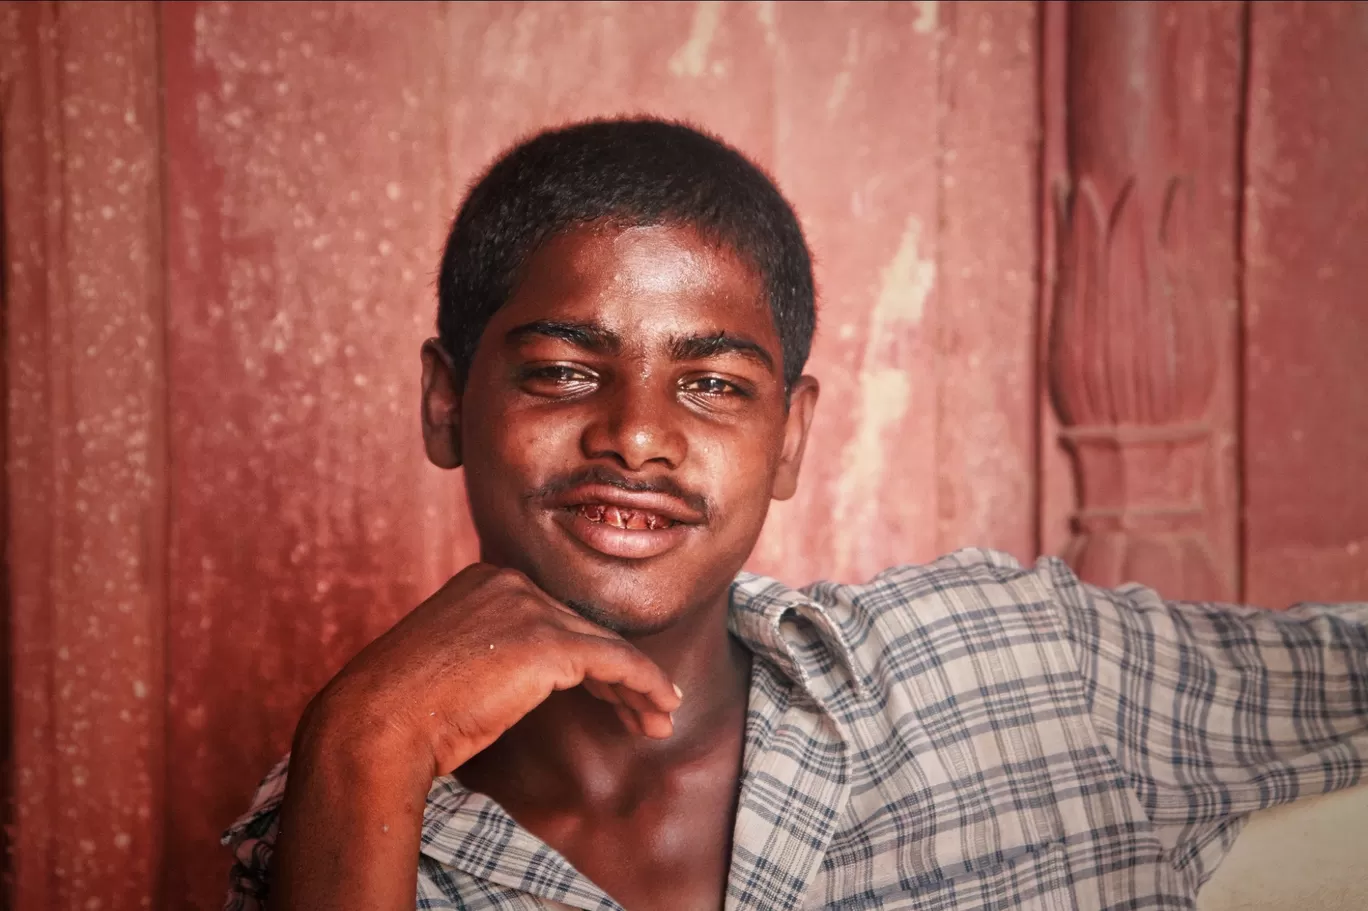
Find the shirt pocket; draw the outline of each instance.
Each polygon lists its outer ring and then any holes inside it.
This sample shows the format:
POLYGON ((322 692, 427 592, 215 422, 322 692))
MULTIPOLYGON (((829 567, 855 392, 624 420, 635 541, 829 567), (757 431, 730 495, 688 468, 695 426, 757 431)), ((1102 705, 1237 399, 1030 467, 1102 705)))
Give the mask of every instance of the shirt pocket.
POLYGON ((911 877, 876 877, 867 890, 827 902, 825 906, 862 911, 941 911, 952 908, 958 911, 1008 911, 1075 911, 1078 907, 1072 887, 1072 878, 1068 847, 1062 840, 1038 845, 1024 846, 992 860, 943 865, 937 871, 911 877))

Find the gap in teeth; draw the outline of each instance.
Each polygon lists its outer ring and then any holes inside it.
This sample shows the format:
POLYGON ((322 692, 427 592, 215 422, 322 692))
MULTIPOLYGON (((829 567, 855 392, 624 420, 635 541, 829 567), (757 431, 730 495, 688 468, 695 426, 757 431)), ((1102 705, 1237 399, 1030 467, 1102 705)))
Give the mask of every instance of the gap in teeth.
POLYGON ((665 528, 675 524, 671 520, 653 513, 597 504, 580 506, 579 511, 581 515, 593 522, 609 524, 617 528, 635 530, 655 530, 665 528))

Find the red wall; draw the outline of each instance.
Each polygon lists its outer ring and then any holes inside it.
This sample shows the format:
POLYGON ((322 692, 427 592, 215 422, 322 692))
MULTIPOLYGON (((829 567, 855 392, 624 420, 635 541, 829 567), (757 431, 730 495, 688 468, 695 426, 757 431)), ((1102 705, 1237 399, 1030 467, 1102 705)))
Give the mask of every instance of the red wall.
POLYGON ((1368 3, 1252 3, 1245 224, 1244 474, 1246 527, 1245 584, 1250 597, 1260 603, 1279 604, 1313 595, 1326 599, 1368 599, 1368 105, 1362 89, 1368 82, 1368 3))
MULTIPOLYGON (((801 214, 817 259, 822 324, 810 368, 824 389, 800 496, 775 508, 752 566, 796 583, 820 576, 853 579, 967 544, 999 547, 1025 559, 1063 549, 1077 495, 1048 399, 1042 339, 1055 288, 1055 187, 1072 175, 1064 140, 1065 3, 537 4, 0 3, 6 285, 9 491, 12 854, 16 907, 216 907, 228 860, 215 841, 288 738, 302 703, 340 664, 475 554, 459 479, 425 464, 416 425, 418 343, 433 331, 433 276, 446 224, 469 181, 507 143, 551 122, 639 110, 691 119, 730 140, 769 168, 801 214)), ((1186 162, 1202 192, 1191 258, 1204 263, 1198 298, 1215 308, 1218 381, 1208 417, 1218 432, 1202 480, 1209 543, 1235 594, 1274 606, 1296 597, 1347 597, 1368 591, 1368 364, 1368 275, 1356 252, 1368 246, 1368 203, 1347 189, 1367 184, 1363 106, 1364 8, 1349 3, 1166 5, 1187 89, 1186 162)))

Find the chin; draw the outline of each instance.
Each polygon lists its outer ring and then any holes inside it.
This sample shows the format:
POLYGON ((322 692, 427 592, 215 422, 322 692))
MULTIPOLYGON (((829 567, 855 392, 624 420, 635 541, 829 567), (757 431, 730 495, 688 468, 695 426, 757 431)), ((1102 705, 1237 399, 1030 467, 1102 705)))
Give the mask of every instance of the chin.
POLYGON ((659 613, 643 612, 638 608, 624 609, 619 606, 610 606, 600 601, 576 599, 566 599, 564 603, 586 619, 626 638, 647 636, 658 633, 672 625, 678 613, 659 613))
POLYGON ((529 573, 530 577, 546 592, 590 621, 625 637, 639 637, 661 632, 692 612, 691 586, 679 584, 677 577, 666 584, 652 573, 622 572, 620 568, 605 573, 600 566, 587 573, 566 572, 567 567, 562 563, 557 569, 543 573, 529 573))

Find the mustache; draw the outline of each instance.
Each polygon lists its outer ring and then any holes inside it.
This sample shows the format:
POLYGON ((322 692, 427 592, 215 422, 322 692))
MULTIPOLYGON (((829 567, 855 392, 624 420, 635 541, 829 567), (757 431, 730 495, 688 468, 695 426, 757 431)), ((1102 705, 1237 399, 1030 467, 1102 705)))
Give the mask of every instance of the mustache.
POLYGON ((711 519, 713 512, 710 501, 703 495, 686 489, 673 479, 666 476, 651 481, 633 480, 604 466, 591 466, 556 478, 527 494, 527 499, 544 499, 585 485, 603 485, 634 493, 650 493, 667 495, 679 500, 707 519, 711 519))

